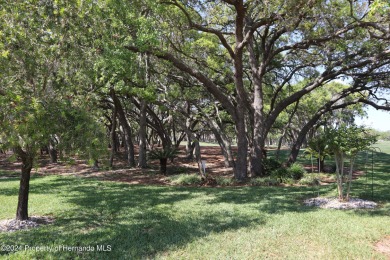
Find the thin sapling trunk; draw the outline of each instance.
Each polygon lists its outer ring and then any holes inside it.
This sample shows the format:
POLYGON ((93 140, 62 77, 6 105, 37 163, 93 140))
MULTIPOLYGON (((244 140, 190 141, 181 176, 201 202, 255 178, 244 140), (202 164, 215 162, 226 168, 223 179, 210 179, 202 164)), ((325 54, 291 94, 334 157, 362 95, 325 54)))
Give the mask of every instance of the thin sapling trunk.
POLYGON ((28 206, 29 188, 30 176, 33 165, 33 158, 30 154, 26 153, 20 149, 18 153, 22 160, 22 164, 21 175, 19 191, 17 208, 16 217, 17 220, 27 220, 28 218, 28 206))

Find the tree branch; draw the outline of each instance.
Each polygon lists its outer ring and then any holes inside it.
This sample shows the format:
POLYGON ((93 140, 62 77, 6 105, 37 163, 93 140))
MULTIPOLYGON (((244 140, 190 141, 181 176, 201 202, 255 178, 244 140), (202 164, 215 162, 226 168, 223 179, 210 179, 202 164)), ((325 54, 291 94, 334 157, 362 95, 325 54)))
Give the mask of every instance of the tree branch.
POLYGON ((373 107, 378 110, 383 110, 390 111, 390 105, 380 105, 375 103, 375 102, 362 98, 361 97, 358 101, 358 102, 367 104, 373 107))
POLYGON ((170 2, 167 4, 171 4, 177 7, 183 12, 187 19, 191 28, 194 28, 200 31, 213 34, 217 36, 222 44, 228 52, 231 58, 233 59, 235 58, 235 54, 233 50, 229 44, 221 31, 211 28, 206 27, 202 25, 193 22, 193 21, 190 15, 184 7, 176 0, 173 1, 175 2, 170 2))
POLYGON ((151 50, 141 51, 138 47, 134 46, 126 46, 125 48, 133 52, 139 53, 142 52, 150 54, 156 56, 157 58, 171 62, 173 66, 174 66, 181 71, 186 73, 192 76, 202 83, 205 88, 226 108, 235 120, 237 118, 236 112, 234 106, 229 99, 219 88, 213 81, 203 74, 194 68, 186 64, 169 53, 158 50, 151 50))

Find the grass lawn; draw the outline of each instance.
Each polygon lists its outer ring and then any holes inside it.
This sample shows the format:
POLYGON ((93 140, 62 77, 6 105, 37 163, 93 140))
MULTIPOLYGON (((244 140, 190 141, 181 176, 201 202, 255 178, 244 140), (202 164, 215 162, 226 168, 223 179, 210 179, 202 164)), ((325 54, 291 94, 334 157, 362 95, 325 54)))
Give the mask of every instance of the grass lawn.
MULTIPOLYGON (((66 177, 54 176, 32 178, 29 211, 31 215, 52 215, 57 221, 53 224, 26 231, 19 231, 12 233, 0 233, 0 258, 21 259, 125 259, 133 258, 208 259, 232 258, 237 259, 385 259, 387 258, 374 250, 375 242, 390 234, 390 143, 380 143, 381 151, 374 154, 374 177, 363 177, 353 183, 354 195, 362 198, 371 199, 372 194, 371 185, 373 179, 374 185, 373 199, 380 203, 380 208, 375 210, 352 210, 344 211, 313 208, 302 205, 302 199, 322 195, 335 195, 335 186, 309 187, 261 187, 215 188, 149 186, 142 186, 100 181, 76 177, 66 177), (66 247, 94 247, 94 252, 57 251, 57 252, 26 250, 8 253, 4 245, 29 246, 66 247), (108 252, 96 251, 96 245, 103 245, 108 252)), ((0 178, 0 219, 13 218, 15 214, 18 188, 18 178, 0 178)), ((366 168, 371 169, 371 163, 366 168)))

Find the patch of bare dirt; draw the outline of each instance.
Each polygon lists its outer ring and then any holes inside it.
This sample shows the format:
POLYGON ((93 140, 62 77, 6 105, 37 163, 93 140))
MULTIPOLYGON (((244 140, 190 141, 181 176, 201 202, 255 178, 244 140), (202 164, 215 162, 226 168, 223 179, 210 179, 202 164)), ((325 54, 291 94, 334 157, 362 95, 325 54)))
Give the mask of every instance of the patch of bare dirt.
POLYGON ((390 236, 386 236, 375 244, 374 247, 376 251, 381 253, 385 255, 388 258, 386 259, 390 259, 390 236))

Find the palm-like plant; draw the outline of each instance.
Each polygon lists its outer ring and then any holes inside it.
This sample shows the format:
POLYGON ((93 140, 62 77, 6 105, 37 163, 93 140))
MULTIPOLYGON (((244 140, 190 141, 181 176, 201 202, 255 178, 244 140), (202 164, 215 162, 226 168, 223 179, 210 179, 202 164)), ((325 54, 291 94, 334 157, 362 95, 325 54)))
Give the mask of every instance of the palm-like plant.
POLYGON ((327 148, 327 134, 323 134, 316 137, 315 137, 308 142, 308 147, 305 149, 304 154, 305 154, 311 159, 312 163, 312 173, 313 171, 313 164, 312 157, 317 158, 318 164, 318 172, 319 172, 323 171, 324 161, 327 156, 330 156, 329 150, 327 148))
POLYGON ((158 159, 160 162, 160 173, 165 175, 167 170, 167 161, 168 159, 177 157, 178 151, 176 148, 167 147, 169 148, 159 149, 158 149, 150 151, 148 155, 149 159, 158 159))

